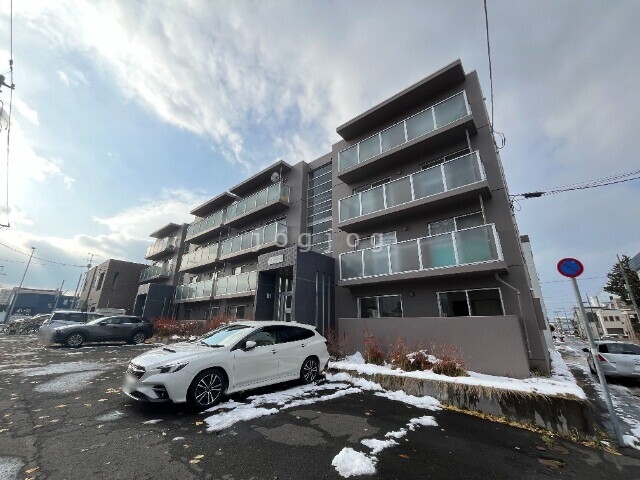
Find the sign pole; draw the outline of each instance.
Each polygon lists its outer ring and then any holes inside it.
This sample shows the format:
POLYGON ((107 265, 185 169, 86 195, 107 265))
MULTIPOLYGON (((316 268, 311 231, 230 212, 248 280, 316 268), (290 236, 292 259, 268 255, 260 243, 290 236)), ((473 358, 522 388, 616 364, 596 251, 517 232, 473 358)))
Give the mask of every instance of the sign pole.
POLYGON ((622 447, 626 446, 621 432, 618 420, 611 398, 606 379, 600 365, 598 358, 598 354, 585 310, 582 301, 577 282, 575 277, 570 277, 571 281, 583 322, 589 343, 591 353, 599 380, 601 386, 603 391, 604 397, 618 443, 622 447))

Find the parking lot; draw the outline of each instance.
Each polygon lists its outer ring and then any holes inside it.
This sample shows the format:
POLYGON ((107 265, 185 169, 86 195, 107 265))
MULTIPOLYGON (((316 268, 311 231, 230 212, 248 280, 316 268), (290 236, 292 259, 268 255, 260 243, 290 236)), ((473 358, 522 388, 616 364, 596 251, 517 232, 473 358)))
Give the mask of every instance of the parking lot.
POLYGON ((590 478, 596 467, 600 478, 634 478, 640 466, 638 459, 611 454, 564 440, 438 408, 433 401, 383 392, 363 382, 354 384, 337 375, 309 387, 294 383, 236 395, 208 412, 197 413, 178 405, 151 405, 135 403, 119 391, 128 360, 153 346, 103 345, 72 349, 40 346, 34 336, 0 336, 0 478, 66 479, 157 478, 259 479, 340 478, 370 471, 369 478, 590 478))

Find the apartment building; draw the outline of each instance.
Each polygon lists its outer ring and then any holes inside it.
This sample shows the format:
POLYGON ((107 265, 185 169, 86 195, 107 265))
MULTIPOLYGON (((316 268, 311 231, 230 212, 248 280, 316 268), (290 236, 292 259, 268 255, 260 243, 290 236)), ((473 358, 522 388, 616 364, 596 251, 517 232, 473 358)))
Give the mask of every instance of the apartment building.
MULTIPOLYGON (((617 338, 628 338, 634 341, 637 339, 633 328, 633 324, 636 320, 636 314, 633 309, 625 305, 618 299, 614 299, 601 305, 598 299, 590 299, 590 305, 585 308, 593 338, 597 340, 605 336, 613 336, 617 338)), ((586 338, 586 331, 583 323, 579 318, 579 312, 577 308, 574 311, 574 319, 578 326, 578 330, 579 334, 582 338, 586 338)))
POLYGON ((314 325, 323 333, 332 326, 345 338, 351 350, 362 350, 365 329, 385 347, 399 334, 414 347, 456 346, 471 370, 526 378, 532 368, 549 372, 549 355, 542 335, 547 326, 539 298, 534 297, 503 173, 476 72, 466 73, 458 60, 337 128, 342 140, 333 145, 331 151, 310 163, 302 161, 292 166, 282 160, 190 211, 195 217, 187 232, 175 299, 177 319, 208 318, 219 312, 242 318, 293 320, 314 325))
MULTIPOLYGON (((326 277, 333 274, 334 259, 299 247, 304 243, 307 185, 309 164, 302 162, 292 166, 283 161, 278 161, 249 178, 192 210, 195 220, 187 229, 185 250, 180 267, 180 279, 175 298, 177 319, 206 319, 222 314, 235 318, 276 319, 289 321, 304 314, 317 316, 315 301, 312 306, 306 297, 307 289, 295 287, 305 280, 313 285, 316 279, 306 271, 310 269, 324 273, 326 277)), ((328 324, 328 313, 324 321, 328 324)), ((329 303, 328 293, 325 303, 329 303)))
POLYGON ((139 275, 137 292, 133 304, 133 314, 153 319, 171 316, 176 289, 179 279, 179 269, 185 245, 184 241, 188 225, 184 224, 169 223, 149 235, 156 241, 147 247, 145 258, 149 263, 142 270, 139 275))
POLYGON ((94 267, 87 272, 84 283, 79 295, 78 308, 89 311, 94 311, 100 308, 111 308, 124 309, 130 314, 136 293, 140 272, 146 267, 142 264, 118 260, 110 259, 94 267))

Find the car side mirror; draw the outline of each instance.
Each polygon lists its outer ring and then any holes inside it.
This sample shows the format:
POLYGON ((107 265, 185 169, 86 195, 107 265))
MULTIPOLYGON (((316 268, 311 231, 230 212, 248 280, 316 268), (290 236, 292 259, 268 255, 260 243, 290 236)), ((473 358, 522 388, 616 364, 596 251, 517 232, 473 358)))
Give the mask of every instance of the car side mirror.
POLYGON ((589 353, 590 350, 587 348, 583 348, 582 351, 588 353, 589 353))
POLYGON ((106 326, 107 324, 107 322, 106 321, 103 321, 99 322, 99 325, 102 326, 106 326))
POLYGON ((250 340, 245 343, 245 347, 244 349, 245 351, 250 350, 256 347, 256 342, 250 340))

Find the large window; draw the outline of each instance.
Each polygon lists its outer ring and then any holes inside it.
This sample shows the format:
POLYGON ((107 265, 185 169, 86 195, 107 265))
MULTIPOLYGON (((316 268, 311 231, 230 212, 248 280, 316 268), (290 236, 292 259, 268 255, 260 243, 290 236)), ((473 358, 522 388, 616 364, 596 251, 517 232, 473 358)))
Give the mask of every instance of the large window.
POLYGON ((504 311, 500 288, 489 288, 487 289, 474 289, 444 292, 439 292, 437 294, 440 312, 440 316, 448 317, 461 316, 495 316, 504 315, 504 311))
POLYGON ((362 297, 358 298, 358 317, 362 318, 399 317, 403 316, 402 302, 401 295, 387 295, 385 296, 362 297))
POLYGON ((309 236, 308 240, 311 250, 323 253, 331 253, 332 205, 331 191, 332 185, 332 164, 330 163, 309 172, 308 183, 307 222, 307 232, 309 236))

